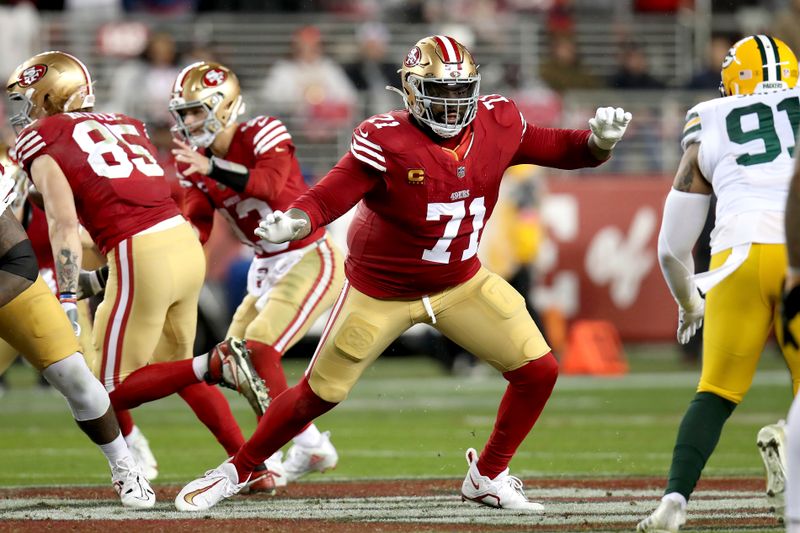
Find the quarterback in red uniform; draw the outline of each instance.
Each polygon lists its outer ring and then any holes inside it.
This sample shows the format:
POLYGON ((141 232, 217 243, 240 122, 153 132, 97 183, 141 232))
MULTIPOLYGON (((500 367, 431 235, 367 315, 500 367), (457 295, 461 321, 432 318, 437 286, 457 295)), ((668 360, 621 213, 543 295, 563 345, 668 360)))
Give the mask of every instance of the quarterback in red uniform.
MULTIPOLYGON (((12 106, 19 108, 10 121, 19 131, 14 151, 43 198, 55 264, 60 303, 78 333, 76 298, 82 255, 78 226, 80 221, 106 258, 110 269, 104 297, 95 317, 94 343, 102 357, 98 376, 109 392, 123 432, 133 450, 148 449, 126 410, 177 391, 231 454, 244 440, 223 394, 206 383, 220 383, 239 389, 254 405, 267 403, 263 383, 251 377, 244 347, 229 340, 212 349, 207 356, 192 358, 199 292, 204 278, 204 256, 198 239, 170 196, 170 190, 142 122, 124 115, 93 113, 94 97, 91 78, 83 63, 69 54, 55 51, 38 54, 20 65, 8 80, 7 90, 12 106)), ((145 453, 136 453, 149 478, 158 472, 145 453)))
POLYGON ((525 163, 569 169, 598 165, 608 158, 615 143, 620 140, 631 117, 621 109, 601 108, 590 122, 591 131, 547 129, 526 123, 514 103, 501 95, 479 96, 480 75, 469 51, 450 36, 431 36, 418 41, 408 53, 400 72, 406 110, 371 117, 355 129, 349 153, 315 186, 293 203, 287 214, 276 212, 267 217, 256 234, 274 243, 301 239, 358 204, 358 212, 350 227, 345 287, 337 301, 304 379, 274 400, 253 435, 232 459, 187 485, 176 497, 176 508, 189 511, 206 509, 234 492, 248 479, 254 467, 306 424, 343 401, 359 377, 393 340, 415 323, 427 323, 502 373, 509 384, 500 405, 493 433, 480 455, 473 449, 467 450, 468 471, 461 488, 462 498, 489 506, 533 512, 542 511, 542 505, 528 500, 519 479, 509 474, 508 465, 516 450, 532 428, 551 393, 557 377, 557 362, 527 311, 523 297, 502 279, 481 266, 477 254, 482 228, 495 207, 500 181, 508 166, 525 163))
MULTIPOLYGON (((248 274, 248 292, 236 311, 227 336, 245 339, 255 369, 265 381, 272 399, 288 388, 280 360, 285 351, 301 339, 320 315, 332 306, 344 282, 343 257, 321 225, 302 239, 276 245, 257 237, 254 232, 261 220, 274 210, 284 210, 308 188, 303 179, 291 135, 281 121, 274 117, 258 116, 246 122, 232 122, 242 105, 238 78, 229 68, 216 63, 199 62, 188 66, 177 76, 170 107, 177 124, 175 129, 191 146, 177 139, 175 151, 181 185, 185 188, 183 214, 197 227, 201 242, 205 242, 211 229, 215 209, 225 218, 236 235, 256 253, 248 274)), ((312 424, 297 436, 283 464, 279 451, 254 475, 265 479, 257 487, 281 486, 312 471, 322 471, 335 467, 338 457, 327 432, 323 434, 312 424)))

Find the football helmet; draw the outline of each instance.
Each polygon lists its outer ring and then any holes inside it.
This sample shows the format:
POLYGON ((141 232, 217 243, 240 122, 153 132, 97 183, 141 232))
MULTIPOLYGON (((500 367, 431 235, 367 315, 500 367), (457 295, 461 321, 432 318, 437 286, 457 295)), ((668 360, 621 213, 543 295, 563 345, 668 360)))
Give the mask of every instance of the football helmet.
POLYGON ((36 55, 21 64, 10 76, 7 83, 7 91, 12 107, 9 120, 17 132, 38 118, 64 112, 69 112, 93 108, 95 101, 91 77, 85 65, 75 57, 62 51, 48 51, 36 55))
POLYGON ((175 82, 169 108, 176 122, 172 130, 184 138, 194 147, 209 147, 218 133, 228 126, 232 125, 244 110, 238 78, 230 69, 218 63, 201 61, 185 67, 178 76, 175 82), (201 112, 203 117, 186 123, 190 112, 201 112))
POLYGON ((753 35, 740 40, 731 47, 722 63, 720 90, 721 96, 746 95, 771 90, 793 88, 798 81, 798 61, 794 53, 782 40, 766 35, 753 35))
POLYGON ((19 216, 28 193, 28 183, 27 174, 21 169, 14 156, 11 148, 0 141, 0 179, 8 179, 13 180, 14 184, 13 191, 16 195, 10 206, 15 215, 19 216))
POLYGON ((447 138, 455 136, 476 117, 479 93, 480 75, 470 52, 451 36, 435 35, 420 39, 409 51, 399 71, 401 77, 402 91, 388 87, 402 95, 406 109, 420 122, 428 126, 433 132, 442 137, 447 138))

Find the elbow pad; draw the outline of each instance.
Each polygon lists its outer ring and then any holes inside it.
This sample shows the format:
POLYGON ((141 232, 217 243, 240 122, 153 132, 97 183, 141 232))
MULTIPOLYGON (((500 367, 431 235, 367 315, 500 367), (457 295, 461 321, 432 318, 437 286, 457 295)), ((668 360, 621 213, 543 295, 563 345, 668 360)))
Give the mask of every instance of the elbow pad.
POLYGON ((688 308, 692 299, 697 293, 694 282, 690 279, 694 272, 694 265, 692 250, 704 226, 710 203, 710 195, 683 192, 672 189, 666 199, 658 241, 658 257, 662 272, 673 296, 681 307, 688 308))
POLYGON ((38 263, 29 239, 24 239, 9 249, 0 259, 0 269, 32 281, 36 280, 38 276, 38 263))

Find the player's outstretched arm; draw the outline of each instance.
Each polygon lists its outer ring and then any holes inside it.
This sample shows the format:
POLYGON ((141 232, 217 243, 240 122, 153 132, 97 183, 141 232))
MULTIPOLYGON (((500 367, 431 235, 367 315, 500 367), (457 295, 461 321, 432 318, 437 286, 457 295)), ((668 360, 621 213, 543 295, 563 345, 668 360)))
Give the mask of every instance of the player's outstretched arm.
POLYGON ((76 297, 82 257, 82 247, 79 231, 79 224, 73 194, 66 177, 57 162, 48 155, 42 155, 31 163, 31 177, 37 189, 42 195, 49 228, 49 233, 53 255, 55 262, 56 277, 59 293, 59 298, 65 311, 72 323, 76 336, 80 331, 77 315, 76 297))
POLYGON ((285 213, 278 211, 269 214, 265 219, 260 222, 259 227, 253 232, 259 237, 272 243, 281 243, 289 241, 302 239, 309 235, 311 231, 311 225, 309 217, 303 210, 292 208, 285 213))
POLYGON ((679 307, 679 319, 677 337, 681 344, 686 344, 702 324, 704 312, 704 301, 691 278, 694 274, 694 265, 692 250, 704 226, 710 203, 711 189, 700 171, 697 161, 699 144, 695 143, 688 146, 681 160, 673 185, 666 199, 658 241, 658 259, 666 282, 679 307))
POLYGON ((601 107, 596 110, 596 115, 588 121, 592 133, 589 138, 588 143, 590 150, 594 156, 600 159, 606 159, 615 146, 622 138, 632 118, 632 114, 619 107, 601 107))

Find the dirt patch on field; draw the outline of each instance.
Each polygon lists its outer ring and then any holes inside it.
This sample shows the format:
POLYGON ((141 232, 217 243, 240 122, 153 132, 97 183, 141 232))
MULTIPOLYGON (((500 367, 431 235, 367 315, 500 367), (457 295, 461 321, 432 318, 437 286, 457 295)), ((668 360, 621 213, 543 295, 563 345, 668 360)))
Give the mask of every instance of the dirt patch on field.
MULTIPOLYGON (((421 531, 430 532, 468 532, 525 531, 547 532, 633 530, 637 521, 653 510, 664 482, 661 478, 569 479, 527 479, 526 487, 531 498, 545 503, 547 511, 542 515, 522 515, 459 502, 460 479, 412 480, 388 480, 296 483, 272 496, 261 494, 234 497, 203 516, 178 514, 171 503, 180 486, 155 486, 159 503, 155 509, 147 511, 122 510, 110 487, 37 487, 0 489, 0 531, 69 531, 102 532, 132 530, 138 532, 204 532, 247 531, 328 533, 421 531)), ((731 531, 778 528, 779 524, 763 501, 764 480, 759 478, 715 478, 701 481, 691 505, 687 527, 731 531)))

